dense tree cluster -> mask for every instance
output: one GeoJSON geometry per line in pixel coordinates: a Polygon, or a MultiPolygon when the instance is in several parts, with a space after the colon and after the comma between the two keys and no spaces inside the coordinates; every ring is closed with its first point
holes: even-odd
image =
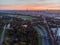
{"type": "Polygon", "coordinates": [[[12,29],[7,29],[8,31],[7,30],[6,35],[4,41],[4,45],[37,45],[38,43],[38,41],[37,32],[33,30],[35,29],[31,28],[31,22],[27,20],[19,19],[21,18],[17,19],[19,18],[14,18],[12,22],[10,22],[10,26],[11,24],[10,28],[12,29]]]}

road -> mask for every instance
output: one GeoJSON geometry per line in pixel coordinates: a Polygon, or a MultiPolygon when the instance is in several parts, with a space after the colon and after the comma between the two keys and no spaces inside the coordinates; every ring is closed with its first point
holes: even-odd
{"type": "Polygon", "coordinates": [[[3,41],[4,41],[4,37],[6,29],[6,25],[5,25],[2,32],[1,36],[0,45],[2,45],[3,41]]]}
{"type": "MultiPolygon", "coordinates": [[[[45,28],[39,25],[34,25],[33,28],[38,32],[39,36],[40,37],[42,37],[38,39],[41,41],[42,41],[42,45],[50,45],[49,38],[49,37],[45,29],[43,29],[45,28]],[[43,38],[42,39],[42,40],[39,39],[43,38]]],[[[39,43],[39,45],[40,45],[40,44],[39,43]]]]}

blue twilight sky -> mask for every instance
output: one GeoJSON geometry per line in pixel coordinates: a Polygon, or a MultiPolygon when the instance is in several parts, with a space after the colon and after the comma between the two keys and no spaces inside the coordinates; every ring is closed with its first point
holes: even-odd
{"type": "Polygon", "coordinates": [[[3,5],[7,4],[11,4],[9,5],[14,4],[37,4],[48,3],[54,3],[54,5],[60,5],[59,2],[60,4],[60,0],[0,0],[0,4],[5,4],[3,5]]]}

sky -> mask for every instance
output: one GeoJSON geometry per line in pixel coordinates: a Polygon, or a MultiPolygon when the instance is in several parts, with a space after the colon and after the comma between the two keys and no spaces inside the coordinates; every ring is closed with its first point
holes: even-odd
{"type": "Polygon", "coordinates": [[[0,0],[0,10],[45,10],[47,9],[52,10],[60,10],[60,0],[0,0]]]}

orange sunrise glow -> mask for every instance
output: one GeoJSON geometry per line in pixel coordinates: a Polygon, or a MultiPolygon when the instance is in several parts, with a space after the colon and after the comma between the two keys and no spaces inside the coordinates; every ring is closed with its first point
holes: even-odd
{"type": "Polygon", "coordinates": [[[51,10],[55,9],[59,10],[60,9],[60,5],[59,7],[46,5],[0,5],[0,9],[1,9],[7,10],[6,9],[10,10],[8,9],[13,10],[42,10],[51,9],[49,10],[53,9],[51,10]]]}
{"type": "Polygon", "coordinates": [[[0,4],[0,10],[48,10],[46,9],[51,10],[60,10],[60,4],[59,6],[60,3],[40,3],[36,4],[0,4]]]}

